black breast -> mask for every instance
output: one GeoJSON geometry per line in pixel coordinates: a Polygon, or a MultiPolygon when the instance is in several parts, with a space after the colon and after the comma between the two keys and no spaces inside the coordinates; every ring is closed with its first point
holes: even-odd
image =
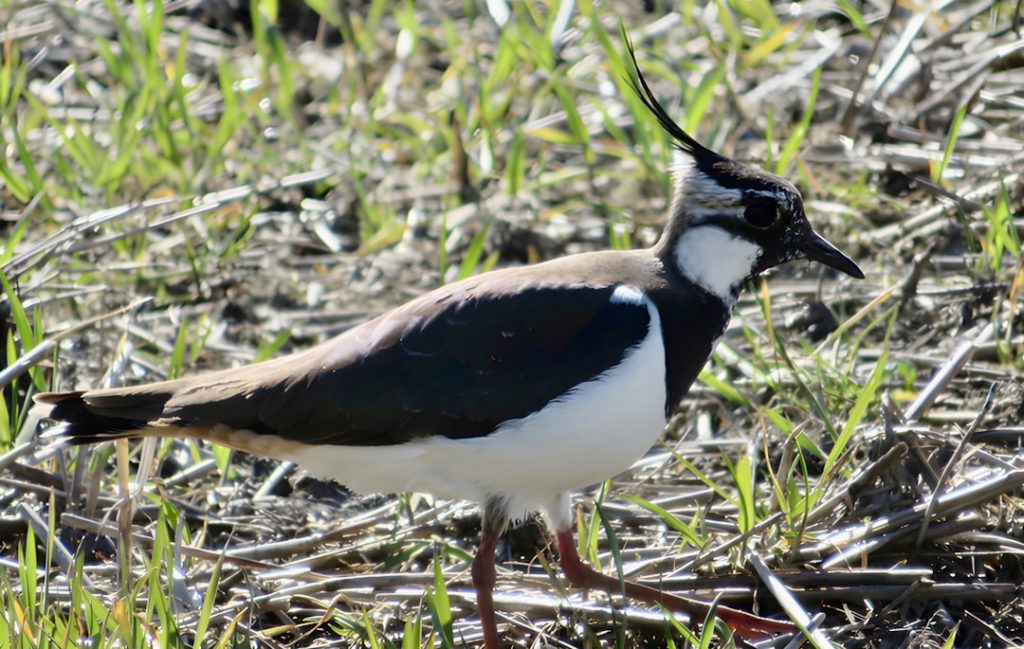
{"type": "Polygon", "coordinates": [[[666,416],[670,416],[697,377],[711,355],[715,341],[722,335],[729,320],[730,311],[722,301],[683,277],[668,278],[667,285],[647,291],[659,312],[665,348],[667,392],[666,405],[666,416]]]}

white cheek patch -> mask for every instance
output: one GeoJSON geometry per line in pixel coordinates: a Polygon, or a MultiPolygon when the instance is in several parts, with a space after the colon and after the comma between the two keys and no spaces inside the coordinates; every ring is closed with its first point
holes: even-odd
{"type": "Polygon", "coordinates": [[[679,238],[674,251],[675,260],[681,274],[730,305],[735,301],[739,284],[749,277],[762,251],[761,247],[752,242],[734,235],[715,225],[698,225],[686,230],[679,238]]]}

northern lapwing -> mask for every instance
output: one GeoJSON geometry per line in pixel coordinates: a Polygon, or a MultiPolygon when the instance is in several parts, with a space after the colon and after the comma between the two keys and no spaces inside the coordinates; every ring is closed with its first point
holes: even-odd
{"type": "MultiPolygon", "coordinates": [[[[677,167],[670,219],[659,241],[651,249],[577,254],[530,266],[498,270],[441,287],[308,350],[254,365],[139,386],[40,394],[35,398],[59,424],[54,432],[78,444],[128,437],[165,436],[205,439],[254,453],[294,461],[314,474],[331,478],[361,492],[419,491],[482,503],[482,539],[471,569],[487,649],[500,648],[492,601],[495,545],[508,525],[538,510],[555,531],[562,570],[573,585],[617,592],[703,618],[711,608],[708,603],[604,575],[582,562],[575,549],[569,492],[602,481],[628,468],[652,446],[724,332],[744,281],[788,260],[809,258],[860,279],[864,275],[854,262],[810,227],[799,190],[786,180],[708,149],[673,122],[647,86],[630,45],[637,93],[687,159],[677,167]]],[[[796,629],[790,624],[718,605],[715,613],[741,637],[755,638],[796,629]]]]}

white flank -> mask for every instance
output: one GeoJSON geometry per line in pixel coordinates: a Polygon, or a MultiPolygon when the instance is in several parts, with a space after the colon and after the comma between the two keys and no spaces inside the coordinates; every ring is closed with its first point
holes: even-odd
{"type": "Polygon", "coordinates": [[[649,449],[662,432],[666,421],[664,412],[666,397],[664,347],[658,310],[634,287],[619,287],[611,301],[644,303],[652,319],[645,338],[617,365],[595,379],[575,387],[540,410],[524,418],[507,422],[487,437],[458,440],[436,437],[396,446],[361,447],[347,446],[308,446],[287,456],[317,476],[332,478],[359,492],[423,491],[443,497],[481,501],[492,495],[507,497],[509,513],[519,519],[540,508],[557,525],[564,527],[568,502],[561,493],[596,483],[627,469],[649,449]]]}
{"type": "Polygon", "coordinates": [[[729,233],[721,228],[713,225],[697,225],[683,232],[678,241],[674,252],[675,260],[681,273],[686,277],[718,297],[729,307],[735,302],[740,284],[749,276],[762,250],[758,245],[729,233]]]}

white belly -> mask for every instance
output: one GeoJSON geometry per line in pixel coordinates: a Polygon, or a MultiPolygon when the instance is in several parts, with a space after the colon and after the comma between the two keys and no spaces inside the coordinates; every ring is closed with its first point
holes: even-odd
{"type": "Polygon", "coordinates": [[[483,501],[489,496],[506,496],[511,516],[520,518],[539,507],[547,507],[560,493],[599,482],[627,469],[649,449],[664,430],[666,393],[664,347],[658,310],[644,299],[652,320],[646,336],[619,364],[596,379],[580,385],[525,418],[507,422],[488,436],[468,439],[428,438],[396,446],[312,446],[292,454],[292,459],[312,473],[336,480],[359,492],[422,491],[449,498],[483,501]]]}

